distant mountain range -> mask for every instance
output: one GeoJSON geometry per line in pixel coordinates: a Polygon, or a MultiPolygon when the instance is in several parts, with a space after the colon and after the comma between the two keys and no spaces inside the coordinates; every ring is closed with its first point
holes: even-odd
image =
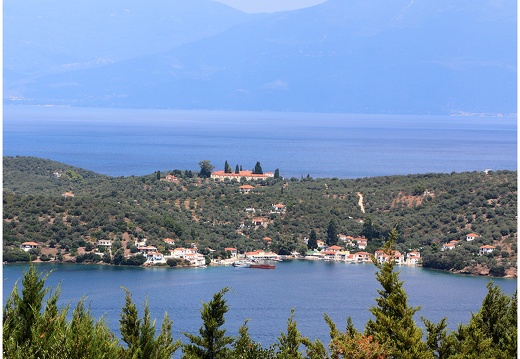
{"type": "Polygon", "coordinates": [[[78,106],[319,112],[430,114],[447,114],[456,112],[517,113],[517,1],[502,0],[416,0],[332,0],[304,9],[266,14],[247,14],[211,0],[153,0],[149,1],[129,0],[66,2],[55,0],[4,0],[4,103],[45,104],[78,106]]]}

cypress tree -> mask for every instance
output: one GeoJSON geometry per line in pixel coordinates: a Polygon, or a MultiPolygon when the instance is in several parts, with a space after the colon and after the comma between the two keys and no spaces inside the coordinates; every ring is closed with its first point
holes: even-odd
{"type": "Polygon", "coordinates": [[[317,235],[315,230],[313,228],[310,233],[310,236],[308,241],[307,244],[308,249],[312,250],[317,249],[318,245],[317,244],[317,235]]]}
{"type": "Polygon", "coordinates": [[[235,170],[235,174],[239,174],[239,172],[240,170],[238,165],[236,165],[235,170]]]}

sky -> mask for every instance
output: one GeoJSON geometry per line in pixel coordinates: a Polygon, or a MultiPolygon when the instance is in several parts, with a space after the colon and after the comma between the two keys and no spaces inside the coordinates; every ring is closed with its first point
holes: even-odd
{"type": "Polygon", "coordinates": [[[248,13],[275,12],[280,11],[291,10],[312,6],[321,3],[325,2],[327,0],[213,0],[219,2],[220,2],[237,9],[248,13]]]}

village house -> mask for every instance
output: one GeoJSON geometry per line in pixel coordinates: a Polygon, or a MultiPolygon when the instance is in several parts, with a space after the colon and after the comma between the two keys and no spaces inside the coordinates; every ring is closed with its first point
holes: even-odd
{"type": "Polygon", "coordinates": [[[175,245],[175,241],[173,239],[169,238],[165,238],[164,241],[167,245],[175,245]]]}
{"type": "Polygon", "coordinates": [[[64,192],[62,195],[62,197],[69,198],[73,198],[75,196],[72,192],[68,191],[69,192],[64,192]]]}
{"type": "Polygon", "coordinates": [[[269,237],[266,237],[262,238],[262,241],[268,246],[270,246],[272,242],[272,239],[269,237]]]}
{"type": "Polygon", "coordinates": [[[355,239],[357,248],[361,250],[362,250],[366,249],[367,245],[367,240],[365,238],[361,237],[355,239]]]}
{"type": "Polygon", "coordinates": [[[366,252],[358,252],[351,255],[354,262],[369,262],[371,261],[371,257],[370,253],[366,252]]]}
{"type": "Polygon", "coordinates": [[[142,247],[138,247],[138,252],[142,254],[147,255],[149,253],[153,253],[157,252],[157,248],[153,246],[140,246],[142,247]]]}
{"type": "Polygon", "coordinates": [[[24,242],[20,245],[20,249],[25,251],[27,252],[31,250],[32,249],[37,249],[39,248],[39,244],[35,242],[29,241],[31,242],[24,242]]]}
{"type": "Polygon", "coordinates": [[[274,204],[272,205],[272,209],[271,213],[281,213],[285,211],[285,205],[278,203],[279,204],[274,204]]]}
{"type": "Polygon", "coordinates": [[[453,240],[449,242],[442,245],[441,251],[451,250],[455,249],[456,246],[459,241],[455,240],[453,240]]]}
{"type": "Polygon", "coordinates": [[[206,266],[206,261],[204,255],[203,255],[199,253],[192,253],[188,254],[185,254],[187,255],[183,258],[188,261],[189,261],[191,266],[198,267],[202,267],[206,266]]]}
{"type": "Polygon", "coordinates": [[[224,181],[226,178],[231,179],[235,179],[239,181],[243,178],[249,181],[252,180],[264,180],[270,178],[274,178],[274,172],[266,172],[262,174],[255,174],[248,170],[243,171],[239,171],[239,173],[235,173],[234,171],[230,173],[226,173],[226,172],[222,170],[218,170],[211,173],[211,178],[215,180],[224,181]]]}
{"type": "Polygon", "coordinates": [[[178,183],[179,181],[179,179],[175,176],[172,174],[167,174],[164,179],[159,179],[162,181],[164,181],[174,183],[178,183]]]}
{"type": "Polygon", "coordinates": [[[490,245],[482,245],[484,246],[480,246],[479,250],[479,254],[480,256],[489,254],[493,252],[495,248],[494,246],[490,245]]]}
{"type": "Polygon", "coordinates": [[[264,218],[260,217],[254,217],[252,220],[253,225],[257,226],[261,226],[264,225],[264,218]]]}
{"type": "Polygon", "coordinates": [[[239,187],[240,194],[241,193],[246,194],[252,192],[255,187],[251,185],[243,185],[239,187]]]}
{"type": "Polygon", "coordinates": [[[150,252],[146,253],[146,263],[151,264],[162,264],[166,263],[166,259],[164,257],[162,253],[158,252],[150,252]]]}
{"type": "Polygon", "coordinates": [[[391,261],[389,260],[394,260],[395,264],[404,264],[405,259],[404,255],[403,255],[398,251],[397,250],[393,252],[393,255],[390,255],[381,250],[376,250],[374,254],[374,255],[376,259],[379,263],[385,263],[391,261]]]}
{"type": "Polygon", "coordinates": [[[257,251],[247,252],[246,251],[245,256],[247,259],[258,260],[280,260],[280,256],[277,254],[273,252],[267,252],[259,250],[255,250],[257,251]]]}
{"type": "Polygon", "coordinates": [[[236,258],[238,253],[236,248],[235,248],[227,247],[229,248],[225,248],[226,253],[227,252],[230,252],[232,258],[236,258]]]}
{"type": "Polygon", "coordinates": [[[471,233],[466,235],[466,241],[472,241],[478,238],[479,236],[479,235],[475,233],[471,233]]]}
{"type": "Polygon", "coordinates": [[[406,258],[407,256],[407,261],[406,259],[407,264],[412,265],[416,265],[420,263],[421,259],[421,257],[420,252],[416,251],[412,251],[412,252],[407,253],[406,258]]]}
{"type": "Polygon", "coordinates": [[[317,240],[317,243],[318,249],[322,249],[327,248],[327,247],[326,243],[322,240],[317,240]]]}
{"type": "Polygon", "coordinates": [[[97,242],[97,246],[111,247],[112,245],[112,241],[108,239],[99,239],[97,242]]]}

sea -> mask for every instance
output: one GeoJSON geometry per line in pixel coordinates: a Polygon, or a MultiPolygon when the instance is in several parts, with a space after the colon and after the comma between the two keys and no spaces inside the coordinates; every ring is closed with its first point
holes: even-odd
{"type": "Polygon", "coordinates": [[[258,161],[265,172],[278,170],[284,178],[319,177],[353,178],[407,174],[517,169],[517,117],[475,116],[378,115],[267,112],[187,111],[138,109],[112,109],[39,106],[3,106],[3,155],[8,156],[33,156],[51,159],[111,176],[147,175],[157,171],[165,172],[177,169],[199,171],[199,161],[208,160],[218,169],[224,169],[225,160],[234,168],[238,165],[252,170],[258,161]]]}
{"type": "MultiPolygon", "coordinates": [[[[344,330],[349,316],[358,330],[363,330],[367,321],[372,318],[369,308],[376,305],[377,290],[382,289],[375,277],[375,265],[303,260],[292,260],[275,263],[276,269],[255,269],[226,266],[191,269],[139,268],[81,264],[38,264],[37,269],[42,272],[51,272],[47,280],[48,286],[61,288],[60,303],[64,305],[70,304],[72,309],[82,297],[96,319],[104,317],[113,332],[119,336],[119,320],[125,297],[124,287],[131,292],[133,301],[142,315],[145,301],[148,301],[152,319],[156,317],[158,329],[166,311],[173,322],[172,332],[175,339],[185,339],[183,332],[196,333],[202,324],[200,317],[201,302],[210,302],[214,293],[227,286],[230,290],[225,296],[229,309],[224,327],[229,335],[237,336],[239,327],[247,321],[251,337],[265,346],[273,345],[282,332],[286,332],[288,319],[293,308],[297,327],[303,335],[313,340],[318,339],[326,344],[330,340],[328,327],[324,320],[324,313],[332,318],[339,330],[344,330]]],[[[416,323],[422,327],[421,316],[436,322],[446,316],[450,330],[456,330],[458,323],[466,324],[479,309],[487,291],[486,285],[490,282],[490,278],[459,275],[416,267],[397,267],[411,306],[422,308],[415,315],[416,323]]],[[[3,266],[3,282],[4,304],[16,281],[29,268],[27,264],[9,264],[3,266]]],[[[517,288],[517,279],[497,279],[492,280],[507,294],[513,294],[517,288]]]]}
{"type": "MultiPolygon", "coordinates": [[[[284,178],[354,178],[408,174],[517,169],[517,118],[504,116],[434,116],[257,112],[189,111],[142,109],[115,109],[33,106],[3,106],[3,156],[33,156],[50,159],[111,176],[147,175],[158,170],[165,173],[174,169],[199,171],[199,161],[208,160],[218,169],[223,169],[226,160],[234,168],[252,169],[258,160],[265,172],[278,169],[284,178]]],[[[247,320],[252,337],[264,345],[271,345],[285,328],[293,307],[297,324],[303,335],[328,343],[328,328],[322,317],[326,312],[342,330],[349,315],[360,331],[371,316],[369,308],[374,305],[378,287],[374,266],[306,261],[277,262],[275,271],[217,266],[204,269],[135,268],[65,264],[40,264],[37,269],[51,272],[48,285],[61,285],[61,303],[74,305],[81,297],[85,299],[95,317],[104,316],[113,332],[118,333],[118,320],[124,301],[123,287],[130,289],[134,300],[141,308],[147,297],[153,317],[160,322],[165,311],[174,321],[173,329],[175,338],[183,338],[182,332],[196,332],[201,324],[200,313],[201,303],[210,301],[213,294],[226,286],[232,289],[226,296],[229,306],[226,325],[229,334],[236,335],[239,327],[247,320]]],[[[401,267],[401,276],[411,305],[422,307],[415,318],[420,325],[420,315],[434,321],[447,317],[450,328],[455,330],[458,323],[466,323],[481,304],[489,278],[464,276],[412,267],[401,267]]],[[[4,301],[27,265],[3,265],[3,285],[4,301]]],[[[506,293],[513,293],[518,286],[515,279],[494,279],[506,293]]]]}

